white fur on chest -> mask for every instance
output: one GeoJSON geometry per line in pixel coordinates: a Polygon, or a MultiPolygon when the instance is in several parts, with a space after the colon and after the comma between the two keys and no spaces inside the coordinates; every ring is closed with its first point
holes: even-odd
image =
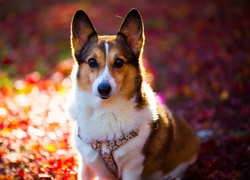
{"type": "Polygon", "coordinates": [[[94,140],[111,140],[116,139],[125,134],[136,129],[139,129],[139,127],[153,119],[152,113],[149,108],[145,108],[141,110],[138,110],[135,108],[136,104],[131,100],[127,101],[123,99],[117,99],[113,102],[107,106],[103,105],[99,106],[99,99],[91,98],[94,96],[87,94],[83,94],[81,95],[77,95],[77,102],[73,103],[70,109],[71,115],[73,119],[77,121],[77,123],[80,128],[80,135],[83,140],[87,142],[90,142],[94,140]]]}

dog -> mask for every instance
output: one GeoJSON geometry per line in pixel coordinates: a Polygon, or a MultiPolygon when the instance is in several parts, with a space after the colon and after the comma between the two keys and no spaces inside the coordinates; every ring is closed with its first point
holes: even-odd
{"type": "Polygon", "coordinates": [[[75,123],[73,134],[76,148],[79,152],[79,169],[78,178],[83,180],[98,179],[111,180],[115,179],[130,180],[137,180],[144,179],[149,180],[172,179],[179,178],[189,165],[195,162],[198,155],[200,145],[200,141],[196,134],[187,123],[182,119],[174,116],[165,106],[158,102],[155,94],[145,79],[145,72],[142,61],[143,48],[145,39],[144,34],[144,25],[140,14],[138,10],[132,9],[126,16],[121,26],[116,35],[108,36],[102,36],[98,35],[90,19],[84,11],[78,10],[73,17],[71,25],[71,41],[72,55],[75,61],[71,76],[72,80],[71,100],[69,110],[71,116],[75,123]]]}

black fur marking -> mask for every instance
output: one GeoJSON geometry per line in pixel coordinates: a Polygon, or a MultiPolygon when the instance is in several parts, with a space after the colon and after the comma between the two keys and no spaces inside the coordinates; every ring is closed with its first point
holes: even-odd
{"type": "Polygon", "coordinates": [[[126,37],[123,33],[118,32],[117,35],[118,37],[122,38],[124,42],[125,42],[127,46],[130,50],[134,57],[135,56],[137,58],[139,58],[141,51],[135,52],[134,52],[132,48],[129,44],[126,37]]]}
{"type": "Polygon", "coordinates": [[[80,67],[78,67],[77,74],[76,73],[77,79],[80,79],[80,67]]]}
{"type": "MultiPolygon", "coordinates": [[[[136,103],[137,103],[136,107],[137,109],[141,109],[145,107],[148,103],[147,99],[144,93],[143,93],[140,91],[142,90],[136,92],[136,103]]],[[[141,86],[140,87],[141,89],[141,86]]]]}
{"type": "Polygon", "coordinates": [[[127,63],[131,64],[137,68],[139,68],[139,55],[141,54],[134,54],[133,50],[131,49],[129,45],[126,41],[126,35],[125,37],[122,33],[120,36],[119,32],[116,39],[116,43],[118,47],[118,48],[122,49],[123,54],[126,58],[128,61],[127,63]]]}
{"type": "Polygon", "coordinates": [[[105,57],[106,60],[106,57],[107,59],[106,54],[105,41],[101,41],[98,45],[99,48],[103,53],[105,57]]]}
{"type": "Polygon", "coordinates": [[[86,59],[90,52],[97,43],[97,38],[95,34],[93,34],[87,39],[89,39],[86,44],[82,47],[80,51],[75,53],[75,57],[79,65],[87,61],[87,59],[86,59]]]}

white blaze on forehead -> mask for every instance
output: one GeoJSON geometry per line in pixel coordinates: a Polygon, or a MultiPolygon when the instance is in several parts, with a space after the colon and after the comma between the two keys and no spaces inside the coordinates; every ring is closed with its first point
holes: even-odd
{"type": "Polygon", "coordinates": [[[105,43],[105,48],[106,62],[104,71],[102,75],[101,74],[102,78],[106,79],[107,78],[108,79],[110,75],[109,73],[108,64],[108,57],[109,49],[109,45],[107,41],[105,41],[104,45],[105,43]]]}
{"type": "Polygon", "coordinates": [[[109,45],[107,41],[105,41],[105,46],[106,60],[106,67],[107,65],[108,57],[109,49],[109,45]]]}

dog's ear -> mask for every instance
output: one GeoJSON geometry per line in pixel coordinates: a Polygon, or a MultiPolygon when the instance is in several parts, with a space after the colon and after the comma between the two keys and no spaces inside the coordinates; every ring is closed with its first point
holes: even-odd
{"type": "Polygon", "coordinates": [[[87,15],[84,11],[80,10],[78,10],[75,14],[72,20],[71,27],[71,43],[73,55],[76,53],[78,53],[90,39],[95,38],[97,39],[97,33],[92,23],[87,15]]]}
{"type": "Polygon", "coordinates": [[[120,28],[117,34],[123,36],[135,55],[138,56],[140,55],[142,47],[143,47],[144,43],[144,28],[141,16],[138,10],[134,9],[132,9],[127,15],[120,28]]]}

